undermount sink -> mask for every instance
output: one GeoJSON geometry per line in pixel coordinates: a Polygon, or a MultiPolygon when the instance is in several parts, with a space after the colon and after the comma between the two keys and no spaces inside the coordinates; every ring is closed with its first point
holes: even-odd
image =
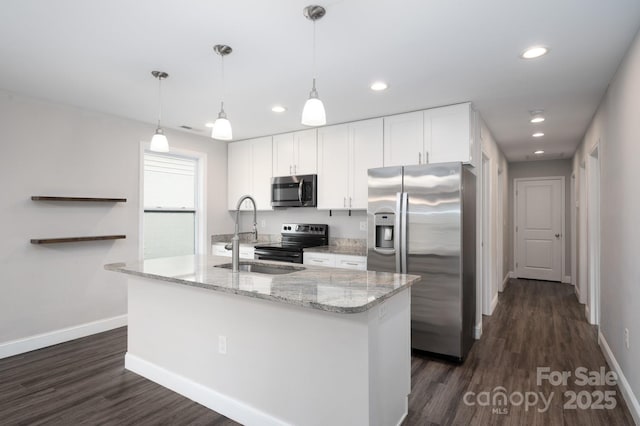
{"type": "MultiPolygon", "coordinates": [[[[284,265],[280,266],[280,265],[265,264],[253,262],[239,262],[239,272],[248,272],[273,275],[293,273],[299,271],[306,269],[307,268],[294,266],[284,265]]],[[[232,269],[232,263],[227,263],[225,264],[215,265],[215,267],[228,269],[232,269]]]]}

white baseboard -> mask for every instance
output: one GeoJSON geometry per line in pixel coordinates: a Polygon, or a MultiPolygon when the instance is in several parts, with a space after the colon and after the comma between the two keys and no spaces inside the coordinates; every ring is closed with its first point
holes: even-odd
{"type": "Polygon", "coordinates": [[[0,343],[0,359],[24,353],[65,342],[95,334],[128,325],[127,324],[127,314],[115,317],[109,318],[49,332],[11,341],[0,343]]]}
{"type": "Polygon", "coordinates": [[[478,340],[481,338],[482,334],[482,324],[480,323],[481,324],[476,324],[476,326],[474,328],[474,337],[477,341],[478,340]]]}
{"type": "Polygon", "coordinates": [[[562,283],[565,283],[572,284],[571,277],[572,276],[565,275],[562,280],[562,283]]]}
{"type": "Polygon", "coordinates": [[[494,297],[492,300],[490,308],[490,314],[494,314],[493,313],[498,303],[498,296],[497,292],[494,296],[494,297]]]}
{"type": "Polygon", "coordinates": [[[248,425],[283,425],[285,422],[246,404],[175,373],[167,370],[132,354],[128,353],[125,356],[125,368],[190,399],[240,423],[248,425]]]}
{"type": "Polygon", "coordinates": [[[609,367],[615,372],[618,378],[617,384],[628,407],[636,425],[640,425],[640,404],[629,384],[620,366],[614,356],[606,340],[601,332],[598,332],[598,339],[599,343],[609,367]]]}
{"type": "Polygon", "coordinates": [[[510,277],[510,272],[508,272],[505,276],[502,283],[501,290],[501,291],[505,291],[504,290],[508,284],[510,277]]]}

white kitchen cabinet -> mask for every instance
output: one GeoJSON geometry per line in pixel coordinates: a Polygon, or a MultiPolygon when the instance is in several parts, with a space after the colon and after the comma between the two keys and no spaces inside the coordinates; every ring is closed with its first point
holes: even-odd
{"type": "Polygon", "coordinates": [[[472,133],[472,111],[469,103],[431,109],[424,111],[425,117],[425,130],[425,149],[428,153],[428,163],[434,163],[460,161],[467,163],[475,163],[473,156],[474,140],[472,133]]]}
{"type": "Polygon", "coordinates": [[[424,115],[423,111],[414,112],[384,117],[384,166],[399,166],[413,164],[419,164],[424,153],[424,115]]]}
{"type": "Polygon", "coordinates": [[[301,131],[277,135],[273,136],[273,176],[283,176],[313,174],[317,174],[317,133],[316,129],[310,129],[301,131]]]}
{"type": "Polygon", "coordinates": [[[309,265],[329,267],[350,269],[359,270],[366,270],[367,264],[367,258],[363,256],[348,255],[328,253],[306,252],[305,251],[303,263],[309,265]]]}
{"type": "MultiPolygon", "coordinates": [[[[212,255],[218,256],[231,257],[232,253],[231,250],[227,250],[224,246],[228,243],[213,243],[212,246],[212,255]]],[[[254,253],[255,251],[254,247],[245,245],[244,244],[240,246],[239,254],[239,258],[244,259],[254,259],[254,253]]]]}
{"type": "Polygon", "coordinates": [[[368,184],[367,169],[377,167],[383,167],[383,119],[373,119],[332,126],[318,128],[318,209],[366,209],[368,201],[368,184]]]}
{"type": "Polygon", "coordinates": [[[421,111],[385,117],[384,166],[393,166],[461,161],[475,166],[477,158],[476,149],[477,140],[475,136],[476,114],[470,103],[464,103],[421,111]]]}
{"type": "Polygon", "coordinates": [[[365,256],[343,255],[335,255],[335,267],[340,268],[359,270],[367,270],[367,259],[365,256]]]}
{"type": "MultiPolygon", "coordinates": [[[[228,144],[228,210],[235,210],[239,198],[243,195],[250,195],[255,199],[257,210],[271,210],[272,147],[272,137],[263,137],[228,144]]],[[[253,210],[250,200],[245,200],[241,206],[241,210],[253,210]]]]}
{"type": "Polygon", "coordinates": [[[331,267],[335,267],[335,255],[328,253],[304,252],[303,257],[303,264],[317,266],[331,267]]]}

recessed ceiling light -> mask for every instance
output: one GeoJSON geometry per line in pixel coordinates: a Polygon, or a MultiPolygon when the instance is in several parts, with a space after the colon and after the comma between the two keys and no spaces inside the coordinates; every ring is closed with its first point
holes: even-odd
{"type": "Polygon", "coordinates": [[[529,48],[528,48],[521,53],[520,57],[523,59],[532,59],[540,57],[548,53],[549,52],[549,48],[544,46],[534,46],[529,48]]]}
{"type": "Polygon", "coordinates": [[[534,154],[539,155],[544,154],[544,151],[542,150],[538,150],[534,152],[534,154]]]}
{"type": "Polygon", "coordinates": [[[544,133],[542,132],[536,132],[538,133],[534,133],[532,136],[536,138],[543,137],[544,135],[544,133]]]}
{"type": "Polygon", "coordinates": [[[215,125],[214,124],[213,122],[207,122],[205,125],[205,127],[210,128],[211,128],[215,125]]]}
{"type": "Polygon", "coordinates": [[[284,107],[280,105],[276,105],[272,107],[271,110],[276,113],[281,113],[286,111],[287,109],[284,107]]]}
{"type": "Polygon", "coordinates": [[[545,121],[545,118],[543,114],[544,111],[541,109],[537,109],[535,110],[531,110],[530,113],[531,117],[530,122],[536,124],[536,123],[540,123],[545,121]]]}
{"type": "Polygon", "coordinates": [[[530,122],[534,124],[544,122],[545,120],[546,119],[542,116],[535,116],[531,118],[530,122]]]}
{"type": "Polygon", "coordinates": [[[382,91],[388,88],[388,84],[382,81],[377,81],[373,83],[372,83],[370,87],[372,91],[382,91]]]}

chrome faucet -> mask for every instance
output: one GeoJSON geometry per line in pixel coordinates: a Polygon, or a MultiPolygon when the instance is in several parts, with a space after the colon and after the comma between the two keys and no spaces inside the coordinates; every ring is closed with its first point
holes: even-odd
{"type": "Polygon", "coordinates": [[[235,222],[235,231],[232,239],[231,246],[227,245],[225,247],[227,250],[232,249],[232,272],[239,272],[239,234],[254,234],[254,241],[257,241],[258,236],[257,227],[257,212],[255,200],[249,195],[243,195],[239,200],[236,207],[235,222]],[[253,231],[249,232],[239,232],[239,213],[242,203],[247,199],[252,202],[254,216],[253,231]]]}

